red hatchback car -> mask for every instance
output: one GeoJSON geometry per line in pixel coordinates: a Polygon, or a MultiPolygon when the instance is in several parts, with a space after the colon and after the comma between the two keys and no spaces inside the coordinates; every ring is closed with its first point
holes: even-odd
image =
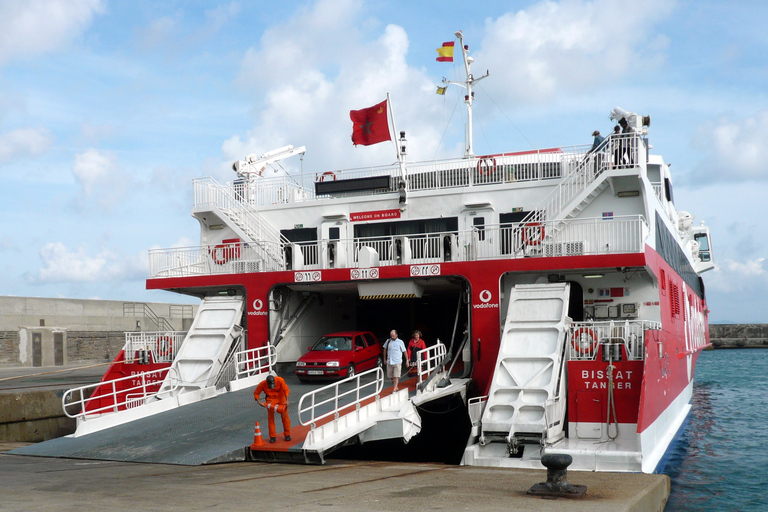
{"type": "Polygon", "coordinates": [[[381,345],[372,332],[362,331],[348,331],[329,334],[322,337],[310,347],[309,351],[297,360],[295,373],[301,382],[320,380],[332,380],[345,378],[370,369],[383,366],[383,358],[381,345]]]}

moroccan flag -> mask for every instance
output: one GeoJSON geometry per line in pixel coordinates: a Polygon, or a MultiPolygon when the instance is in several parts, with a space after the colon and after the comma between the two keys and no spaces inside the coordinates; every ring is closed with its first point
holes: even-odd
{"type": "Polygon", "coordinates": [[[441,48],[436,49],[439,55],[436,60],[439,62],[453,62],[454,50],[454,42],[444,42],[441,48]]]}
{"type": "Polygon", "coordinates": [[[387,112],[387,99],[382,102],[369,108],[350,111],[350,118],[353,123],[352,141],[354,145],[370,145],[386,141],[391,139],[388,123],[387,112]]]}

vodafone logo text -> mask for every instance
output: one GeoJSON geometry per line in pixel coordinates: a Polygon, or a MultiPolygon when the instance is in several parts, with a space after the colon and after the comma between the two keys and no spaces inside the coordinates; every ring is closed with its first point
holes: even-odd
{"type": "Polygon", "coordinates": [[[481,303],[479,304],[474,304],[471,306],[475,309],[499,308],[499,304],[490,302],[493,297],[492,293],[488,290],[482,290],[478,297],[481,303]]]}

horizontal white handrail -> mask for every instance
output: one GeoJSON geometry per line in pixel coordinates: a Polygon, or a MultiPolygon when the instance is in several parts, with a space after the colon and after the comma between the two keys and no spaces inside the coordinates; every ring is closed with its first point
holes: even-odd
{"type": "Polygon", "coordinates": [[[124,355],[126,362],[133,361],[157,363],[172,363],[186,336],[187,332],[183,331],[146,331],[144,332],[125,332],[126,341],[124,347],[124,355]]]}
{"type": "MultiPolygon", "coordinates": [[[[492,259],[610,254],[643,252],[645,240],[650,231],[646,220],[641,214],[606,218],[580,218],[567,220],[489,225],[463,231],[305,242],[291,244],[293,270],[315,270],[329,268],[358,268],[358,255],[362,247],[372,247],[379,256],[379,267],[406,264],[421,264],[492,259]]],[[[217,261],[213,263],[208,246],[153,250],[149,254],[150,278],[158,278],[203,275],[248,273],[281,270],[270,266],[268,261],[258,259],[258,254],[249,252],[249,244],[241,243],[237,253],[227,254],[227,259],[217,254],[217,261]]]]}
{"type": "MultiPolygon", "coordinates": [[[[146,403],[147,399],[157,395],[157,391],[160,385],[165,379],[169,371],[176,372],[171,367],[144,372],[139,372],[133,375],[112,380],[70,389],[62,395],[62,406],[64,414],[71,418],[85,419],[89,416],[95,416],[135,407],[146,403]],[[107,404],[89,408],[89,404],[96,404],[102,401],[107,404]],[[96,396],[91,394],[101,387],[102,393],[96,396]],[[127,382],[128,386],[123,387],[127,382]]],[[[166,391],[174,391],[178,386],[178,379],[170,378],[172,388],[166,391]]]]}
{"type": "Polygon", "coordinates": [[[645,331],[650,330],[658,330],[662,327],[659,322],[644,320],[625,320],[621,321],[575,322],[570,325],[568,336],[568,360],[593,360],[598,353],[602,344],[624,345],[629,360],[643,361],[645,354],[645,331]]]}
{"type": "Polygon", "coordinates": [[[317,389],[306,394],[300,399],[298,412],[300,425],[309,426],[314,430],[318,421],[332,416],[337,420],[341,410],[351,407],[359,408],[362,402],[373,397],[378,397],[384,386],[384,371],[378,367],[317,389]]]}
{"type": "Polygon", "coordinates": [[[274,345],[270,345],[238,352],[236,355],[236,373],[235,378],[238,379],[269,372],[271,371],[276,361],[276,351],[274,345]]]}
{"type": "MultiPolygon", "coordinates": [[[[524,181],[535,181],[559,178],[573,171],[586,154],[590,146],[573,146],[567,147],[511,153],[424,162],[405,162],[406,191],[442,189],[456,187],[467,187],[524,181]]],[[[379,177],[389,177],[389,186],[376,190],[365,190],[366,195],[397,192],[402,178],[399,165],[383,166],[275,176],[270,178],[254,177],[251,181],[237,180],[227,185],[234,191],[229,195],[244,203],[257,206],[313,201],[327,196],[317,196],[314,183],[325,181],[335,181],[379,177]]],[[[195,206],[212,204],[219,199],[211,197],[201,189],[195,195],[195,206]]],[[[204,178],[195,182],[201,184],[210,179],[204,178]]],[[[356,192],[345,192],[344,195],[352,195],[356,192]]],[[[223,194],[222,190],[215,194],[223,194]]]]}

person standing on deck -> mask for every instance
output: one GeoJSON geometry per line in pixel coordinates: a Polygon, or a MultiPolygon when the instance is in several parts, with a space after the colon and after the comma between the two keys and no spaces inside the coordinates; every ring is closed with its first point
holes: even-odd
{"type": "Polygon", "coordinates": [[[291,441],[290,430],[291,424],[288,409],[288,398],[290,391],[283,378],[270,375],[254,389],[254,399],[263,407],[267,408],[268,412],[268,426],[270,439],[269,443],[276,443],[276,438],[275,411],[280,412],[283,428],[285,441],[291,441]],[[259,399],[262,392],[266,395],[266,404],[259,399]]]}
{"type": "Polygon", "coordinates": [[[386,354],[387,376],[392,379],[395,393],[398,389],[399,380],[401,373],[401,367],[403,356],[407,351],[404,342],[398,338],[397,331],[393,329],[390,333],[390,337],[383,345],[386,354]]]}

